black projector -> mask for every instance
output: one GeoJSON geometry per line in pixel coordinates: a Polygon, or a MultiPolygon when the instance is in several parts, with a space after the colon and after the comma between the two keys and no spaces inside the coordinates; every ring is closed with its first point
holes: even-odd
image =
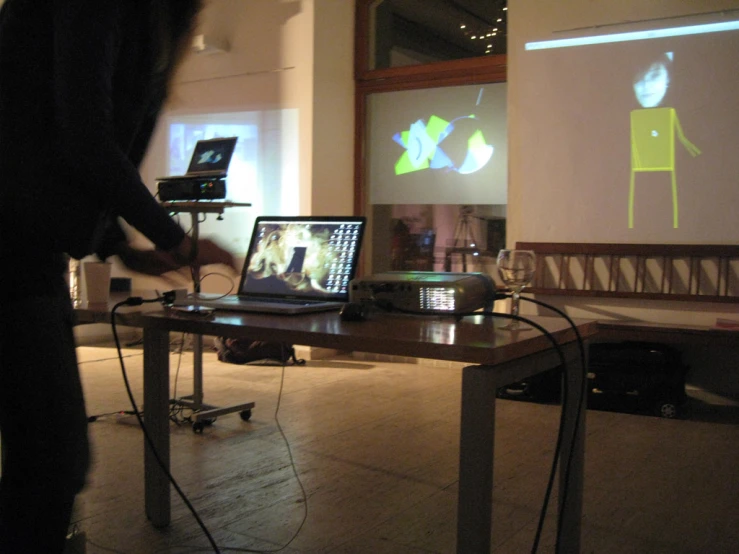
{"type": "Polygon", "coordinates": [[[495,283],[489,275],[481,273],[461,273],[410,271],[392,271],[354,279],[350,284],[349,296],[350,302],[372,304],[385,309],[413,313],[437,313],[441,312],[458,313],[473,311],[483,308],[492,312],[495,295],[495,283]]]}
{"type": "Polygon", "coordinates": [[[225,199],[226,195],[226,186],[225,179],[213,179],[200,178],[196,179],[181,179],[169,181],[160,181],[158,184],[158,194],[160,201],[164,202],[171,201],[187,201],[210,200],[225,199]]]}

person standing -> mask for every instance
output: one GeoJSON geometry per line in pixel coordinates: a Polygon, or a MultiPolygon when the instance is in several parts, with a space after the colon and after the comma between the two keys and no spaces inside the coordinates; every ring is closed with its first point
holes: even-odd
{"type": "Polygon", "coordinates": [[[75,496],[84,486],[90,458],[85,408],[72,335],[72,306],[64,277],[67,255],[80,259],[95,252],[101,259],[116,255],[132,270],[157,275],[186,266],[221,264],[234,268],[233,256],[211,240],[192,241],[153,197],[140,178],[138,170],[167,93],[167,86],[186,48],[201,5],[200,0],[5,0],[0,9],[0,258],[4,264],[0,274],[0,426],[3,460],[0,482],[0,553],[49,554],[63,552],[75,496]],[[155,247],[145,251],[129,245],[118,221],[122,219],[147,237],[155,247]]]}

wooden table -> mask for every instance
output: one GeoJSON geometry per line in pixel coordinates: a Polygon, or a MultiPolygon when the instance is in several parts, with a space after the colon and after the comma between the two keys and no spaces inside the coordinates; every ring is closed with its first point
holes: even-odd
{"type": "Polygon", "coordinates": [[[667,324],[636,321],[598,320],[598,340],[646,341],[651,342],[681,345],[694,345],[716,347],[739,347],[739,329],[677,324],[667,324]]]}
{"type": "MultiPolygon", "coordinates": [[[[547,338],[534,330],[512,332],[499,329],[505,320],[473,316],[458,321],[451,317],[424,317],[378,314],[363,322],[342,322],[336,312],[287,316],[217,312],[212,319],[171,314],[146,312],[127,317],[127,323],[142,327],[144,334],[144,385],[145,425],[163,462],[169,467],[169,335],[170,331],[230,337],[242,337],[351,351],[356,351],[464,362],[475,364],[464,368],[462,381],[457,553],[489,552],[492,514],[493,462],[496,392],[500,386],[521,380],[559,365],[558,355],[547,338]]],[[[567,408],[564,443],[560,460],[560,516],[562,520],[562,552],[579,552],[585,424],[584,397],[579,404],[571,401],[567,408]],[[566,493],[567,503],[562,507],[562,498],[566,493]]],[[[170,484],[147,445],[145,451],[145,512],[155,526],[167,526],[170,521],[170,484]]],[[[563,319],[537,317],[533,320],[546,328],[561,345],[570,369],[566,383],[570,398],[579,398],[584,378],[575,333],[563,319]]],[[[577,329],[586,340],[598,331],[595,322],[580,322],[577,329]]]]}
{"type": "MultiPolygon", "coordinates": [[[[92,304],[85,301],[74,307],[74,325],[101,324],[111,325],[111,312],[114,306],[132,296],[139,296],[145,299],[155,299],[157,295],[153,292],[119,292],[111,293],[108,303],[104,304],[92,304]]],[[[145,312],[162,312],[162,305],[157,302],[152,303],[146,303],[139,306],[122,306],[117,311],[117,323],[124,326],[141,327],[140,315],[145,312]]]]}

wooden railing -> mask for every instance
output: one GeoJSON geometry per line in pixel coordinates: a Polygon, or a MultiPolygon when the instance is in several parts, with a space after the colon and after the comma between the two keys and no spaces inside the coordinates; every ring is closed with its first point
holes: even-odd
{"type": "Polygon", "coordinates": [[[739,303],[739,245],[613,244],[585,243],[546,243],[518,242],[515,248],[535,251],[537,259],[535,278],[528,292],[544,294],[612,298],[629,298],[739,303]]]}

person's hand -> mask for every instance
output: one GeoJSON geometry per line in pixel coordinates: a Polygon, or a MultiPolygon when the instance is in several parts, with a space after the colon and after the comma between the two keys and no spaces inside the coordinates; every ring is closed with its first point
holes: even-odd
{"type": "Polygon", "coordinates": [[[226,265],[235,272],[237,271],[233,257],[230,253],[209,239],[200,239],[195,246],[190,238],[186,237],[175,249],[168,251],[149,249],[140,249],[122,241],[116,248],[115,252],[126,267],[131,270],[143,274],[155,276],[161,276],[166,273],[178,271],[184,267],[197,267],[205,265],[218,264],[226,265]]]}
{"type": "Polygon", "coordinates": [[[117,247],[115,252],[126,267],[132,271],[148,275],[156,276],[160,276],[166,273],[176,271],[182,267],[171,254],[160,250],[149,249],[145,250],[139,249],[125,243],[122,243],[117,247]]]}
{"type": "Polygon", "coordinates": [[[178,246],[168,252],[180,267],[184,266],[197,267],[214,264],[220,264],[231,268],[234,272],[238,271],[236,267],[234,258],[228,251],[222,248],[210,239],[201,239],[195,242],[187,235],[178,246]]]}

